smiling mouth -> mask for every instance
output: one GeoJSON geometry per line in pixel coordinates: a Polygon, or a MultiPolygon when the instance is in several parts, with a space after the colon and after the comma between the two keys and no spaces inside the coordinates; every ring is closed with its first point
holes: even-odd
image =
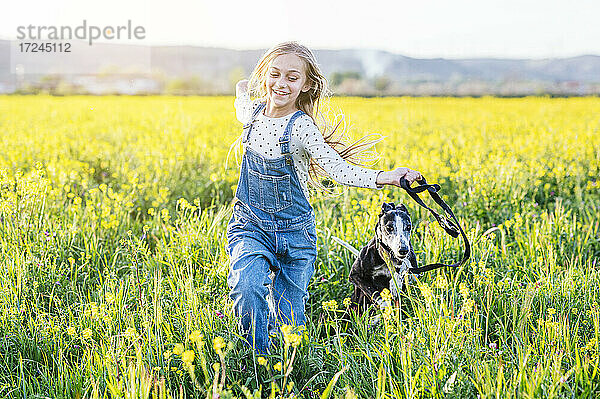
{"type": "Polygon", "coordinates": [[[284,92],[283,92],[273,89],[272,91],[276,94],[282,96],[287,95],[290,93],[284,92]]]}

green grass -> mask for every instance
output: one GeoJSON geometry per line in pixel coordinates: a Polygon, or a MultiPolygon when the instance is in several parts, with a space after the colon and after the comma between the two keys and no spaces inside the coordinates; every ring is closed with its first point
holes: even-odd
{"type": "Polygon", "coordinates": [[[318,261],[309,289],[308,326],[296,348],[291,334],[278,339],[265,367],[240,340],[228,297],[225,226],[231,214],[229,204],[237,170],[221,172],[227,150],[237,131],[230,110],[232,98],[93,98],[0,97],[1,140],[6,150],[0,159],[0,396],[10,398],[266,397],[282,389],[299,397],[403,398],[408,397],[523,397],[587,398],[600,395],[599,357],[600,224],[598,111],[599,99],[464,99],[339,99],[362,127],[399,129],[381,150],[390,168],[409,139],[419,155],[407,155],[431,182],[441,182],[444,195],[461,220],[473,247],[470,263],[457,270],[441,270],[425,275],[402,296],[403,314],[396,308],[372,327],[366,315],[345,326],[340,320],[352,288],[347,280],[353,256],[329,237],[340,237],[360,249],[371,237],[382,201],[405,202],[416,225],[412,242],[421,263],[460,258],[461,242],[448,236],[399,189],[371,190],[349,188],[332,198],[317,195],[313,200],[318,228],[318,261]],[[568,141],[571,151],[555,151],[552,142],[568,141]],[[184,362],[179,349],[195,351],[193,362],[184,362]],[[401,129],[391,118],[400,110],[405,114],[401,129]],[[496,131],[496,141],[486,136],[485,129],[496,131]],[[101,114],[88,116],[90,104],[101,114]],[[486,129],[481,126],[478,114],[485,115],[486,129]],[[213,133],[220,129],[225,133],[216,140],[213,133]],[[189,143],[211,143],[199,149],[189,143]]]}

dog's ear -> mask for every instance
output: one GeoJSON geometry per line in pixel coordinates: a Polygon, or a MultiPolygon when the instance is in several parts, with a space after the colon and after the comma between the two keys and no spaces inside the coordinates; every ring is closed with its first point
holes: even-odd
{"type": "Polygon", "coordinates": [[[408,211],[406,207],[403,203],[401,203],[397,205],[396,208],[397,209],[402,211],[408,213],[408,211]]]}
{"type": "Polygon", "coordinates": [[[390,210],[394,209],[395,207],[394,203],[385,203],[385,202],[382,204],[381,213],[378,215],[381,216],[390,210]]]}

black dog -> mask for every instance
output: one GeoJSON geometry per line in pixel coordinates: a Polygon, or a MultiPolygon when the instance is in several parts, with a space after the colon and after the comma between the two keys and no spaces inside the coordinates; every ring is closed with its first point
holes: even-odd
{"type": "Polygon", "coordinates": [[[397,206],[392,203],[383,203],[375,229],[375,235],[366,246],[361,249],[351,269],[349,280],[356,287],[351,297],[352,304],[351,308],[361,313],[365,311],[369,305],[375,303],[380,306],[390,305],[381,298],[381,293],[384,288],[388,288],[391,292],[393,297],[398,297],[398,291],[403,289],[403,277],[409,269],[417,267],[417,260],[410,241],[412,226],[410,216],[406,207],[402,203],[397,206]],[[384,259],[389,259],[390,265],[393,269],[393,274],[384,259]]]}

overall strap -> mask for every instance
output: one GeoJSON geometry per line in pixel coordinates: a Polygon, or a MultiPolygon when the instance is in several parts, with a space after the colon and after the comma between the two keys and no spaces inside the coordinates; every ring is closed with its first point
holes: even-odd
{"type": "Polygon", "coordinates": [[[251,118],[249,120],[243,127],[242,143],[246,143],[249,139],[253,124],[255,120],[259,114],[266,105],[266,102],[262,102],[258,104],[258,105],[253,111],[251,118]]]}
{"type": "Polygon", "coordinates": [[[279,143],[281,146],[281,154],[286,157],[289,164],[291,161],[290,151],[289,144],[290,138],[293,125],[296,119],[305,113],[301,110],[297,110],[291,117],[285,129],[283,135],[279,139],[279,143]]]}

